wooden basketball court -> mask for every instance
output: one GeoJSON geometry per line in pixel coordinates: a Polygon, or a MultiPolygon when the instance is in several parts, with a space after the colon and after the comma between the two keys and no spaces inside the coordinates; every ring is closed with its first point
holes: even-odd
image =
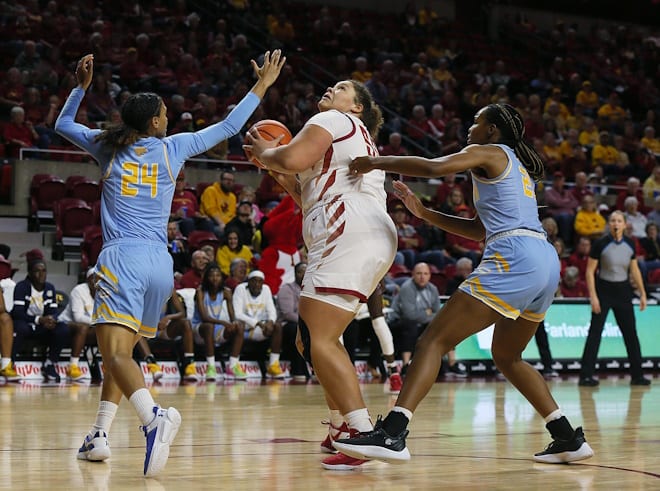
{"type": "MultiPolygon", "coordinates": [[[[319,445],[327,430],[320,422],[328,415],[319,384],[296,384],[292,382],[249,382],[150,387],[158,403],[177,407],[183,416],[183,425],[173,445],[166,470],[158,479],[143,478],[144,437],[132,408],[124,399],[110,433],[111,459],[102,464],[76,460],[76,451],[94,418],[100,391],[98,386],[62,384],[55,387],[24,383],[0,386],[0,489],[29,490],[130,490],[191,490],[212,489],[251,490],[418,490],[439,489],[464,490],[623,490],[660,489],[660,380],[656,373],[651,387],[630,387],[628,376],[601,377],[600,388],[580,388],[573,376],[549,382],[554,394],[573,424],[584,426],[587,438],[596,453],[593,459],[569,465],[536,464],[530,457],[550,442],[542,420],[508,382],[493,378],[471,378],[437,383],[415,414],[408,443],[413,457],[409,464],[395,466],[376,462],[367,464],[360,472],[334,472],[321,469],[319,445]]],[[[361,386],[373,417],[386,412],[395,400],[379,382],[361,386]]]]}

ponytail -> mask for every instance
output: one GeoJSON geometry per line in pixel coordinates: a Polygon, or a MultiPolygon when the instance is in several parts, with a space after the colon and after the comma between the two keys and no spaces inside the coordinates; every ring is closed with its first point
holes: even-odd
{"type": "Polygon", "coordinates": [[[363,106],[363,110],[360,118],[367,128],[371,136],[375,141],[377,139],[379,131],[384,122],[381,110],[376,103],[375,103],[371,94],[364,84],[355,80],[350,80],[356,93],[357,102],[363,106]]]}
{"type": "Polygon", "coordinates": [[[122,147],[131,145],[145,135],[149,129],[151,118],[159,116],[163,102],[159,95],[152,93],[138,93],[130,96],[121,108],[121,112],[122,122],[111,126],[106,130],[100,133],[95,139],[96,142],[100,142],[114,148],[122,147]]]}

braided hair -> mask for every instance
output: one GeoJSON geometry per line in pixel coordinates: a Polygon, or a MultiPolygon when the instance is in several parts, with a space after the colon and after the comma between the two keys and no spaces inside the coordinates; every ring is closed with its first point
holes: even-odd
{"type": "Polygon", "coordinates": [[[524,123],[522,117],[514,107],[508,104],[499,103],[487,105],[484,113],[486,120],[490,123],[495,125],[500,131],[501,137],[499,142],[512,148],[534,181],[539,181],[543,179],[545,171],[543,160],[536,150],[524,139],[524,123]]]}
{"type": "Polygon", "coordinates": [[[138,93],[130,96],[125,102],[121,109],[121,116],[122,122],[114,125],[110,126],[96,137],[95,141],[103,143],[115,148],[131,145],[141,138],[148,130],[151,118],[159,116],[163,102],[160,96],[154,93],[138,93]]]}
{"type": "Polygon", "coordinates": [[[372,138],[376,141],[378,133],[384,122],[381,110],[374,101],[372,96],[367,87],[362,83],[356,80],[350,80],[350,81],[354,88],[356,95],[356,101],[363,106],[363,111],[360,118],[368,129],[372,138]]]}

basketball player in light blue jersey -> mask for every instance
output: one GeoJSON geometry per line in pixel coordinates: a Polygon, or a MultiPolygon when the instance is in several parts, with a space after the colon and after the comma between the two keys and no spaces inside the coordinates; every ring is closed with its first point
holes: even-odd
{"type": "Polygon", "coordinates": [[[146,388],[142,373],[132,359],[133,348],[140,336],[154,337],[162,308],[173,289],[172,260],[167,249],[166,228],[177,176],[186,159],[202,153],[239,132],[278,76],[285,61],[279,50],[265,53],[262,67],[251,61],[257,80],[252,89],[228,116],[225,120],[194,133],[182,133],[166,138],[168,122],[166,105],[157,94],[140,93],[130,96],[121,109],[122,122],[103,131],[90,129],[73,121],[93,75],[93,55],[85,55],[75,68],[78,85],[69,96],[54,127],[58,133],[92,155],[101,166],[103,183],[101,215],[104,244],[96,266],[97,291],[92,319],[104,363],[105,373],[96,421],[78,452],[78,459],[95,461],[106,460],[110,455],[107,434],[123,394],[137,410],[146,437],[145,476],[155,476],[165,467],[169,453],[169,447],[180,427],[181,416],[175,408],[159,408],[146,388]]]}
{"type": "Polygon", "coordinates": [[[560,269],[556,251],[547,240],[539,221],[533,180],[541,180],[544,172],[542,160],[532,147],[523,140],[524,126],[522,118],[514,108],[506,104],[490,104],[478,112],[468,134],[468,146],[458,153],[431,160],[419,157],[360,157],[351,164],[351,170],[355,175],[375,169],[412,176],[437,177],[460,172],[471,172],[474,183],[474,201],[478,216],[468,219],[444,214],[425,207],[406,185],[400,182],[394,182],[395,191],[413,214],[446,231],[486,243],[481,263],[461,285],[435,317],[417,343],[414,356],[396,404],[385,420],[379,420],[373,431],[354,438],[335,442],[335,449],[357,458],[373,458],[388,461],[403,461],[411,458],[406,444],[407,427],[417,406],[433,386],[440,368],[442,356],[469,336],[495,324],[491,350],[496,366],[527,399],[544,419],[553,440],[544,451],[534,454],[535,461],[550,463],[565,463],[589,458],[594,454],[585,439],[581,428],[573,429],[553,398],[543,377],[530,365],[522,360],[521,355],[552,302],[559,280],[560,269]]]}

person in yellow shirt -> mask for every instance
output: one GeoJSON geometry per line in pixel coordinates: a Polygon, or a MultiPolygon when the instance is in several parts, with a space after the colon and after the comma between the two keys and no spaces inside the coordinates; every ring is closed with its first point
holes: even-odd
{"type": "Polygon", "coordinates": [[[606,175],[616,173],[614,170],[619,161],[619,152],[612,144],[609,132],[605,131],[601,131],[599,137],[600,135],[599,143],[592,148],[592,166],[595,167],[599,165],[602,166],[606,175]]]}
{"type": "Polygon", "coordinates": [[[548,113],[548,108],[551,103],[556,102],[559,106],[559,112],[562,118],[565,120],[570,116],[570,112],[566,105],[561,101],[562,94],[560,88],[556,87],[552,89],[551,95],[546,101],[544,107],[544,113],[548,113]]]}
{"type": "Polygon", "coordinates": [[[582,84],[582,88],[576,95],[575,104],[579,104],[585,108],[585,112],[591,116],[594,116],[597,112],[599,105],[599,99],[598,95],[593,88],[592,84],[589,80],[585,80],[582,84]]]}
{"type": "Polygon", "coordinates": [[[230,266],[232,261],[237,258],[241,258],[246,260],[248,264],[248,273],[251,269],[253,255],[248,246],[241,243],[238,232],[234,229],[230,228],[226,235],[226,240],[224,245],[217,250],[216,255],[216,260],[224,277],[226,278],[230,276],[230,266]]]}
{"type": "Polygon", "coordinates": [[[592,118],[585,118],[585,125],[579,135],[579,143],[585,147],[592,148],[600,142],[600,136],[599,131],[592,118]]]}
{"type": "Polygon", "coordinates": [[[581,206],[576,215],[574,225],[574,229],[578,237],[587,237],[593,240],[600,237],[604,234],[606,225],[605,219],[599,212],[595,198],[590,195],[585,195],[582,200],[581,206]]]}
{"type": "Polygon", "coordinates": [[[559,148],[562,171],[565,169],[565,174],[571,175],[581,170],[586,171],[588,166],[587,156],[584,147],[580,145],[578,137],[579,135],[578,130],[572,128],[567,131],[566,138],[560,143],[559,148]]]}
{"type": "Polygon", "coordinates": [[[624,120],[627,116],[627,112],[621,105],[619,96],[616,92],[612,92],[608,98],[607,102],[605,104],[601,105],[597,112],[598,118],[602,121],[601,128],[622,129],[624,120]]]}
{"type": "Polygon", "coordinates": [[[640,145],[656,156],[660,156],[660,139],[656,138],[655,130],[654,127],[649,125],[644,128],[644,135],[641,139],[640,145]]]}
{"type": "Polygon", "coordinates": [[[214,221],[214,232],[219,237],[223,237],[225,225],[236,215],[236,208],[237,200],[236,196],[232,191],[234,183],[234,176],[231,172],[223,171],[220,177],[220,182],[216,182],[206,188],[202,194],[200,206],[200,212],[214,221]]]}
{"type": "Polygon", "coordinates": [[[644,181],[643,188],[643,193],[644,197],[648,199],[652,199],[660,196],[660,165],[656,165],[653,170],[650,176],[644,181]]]}

